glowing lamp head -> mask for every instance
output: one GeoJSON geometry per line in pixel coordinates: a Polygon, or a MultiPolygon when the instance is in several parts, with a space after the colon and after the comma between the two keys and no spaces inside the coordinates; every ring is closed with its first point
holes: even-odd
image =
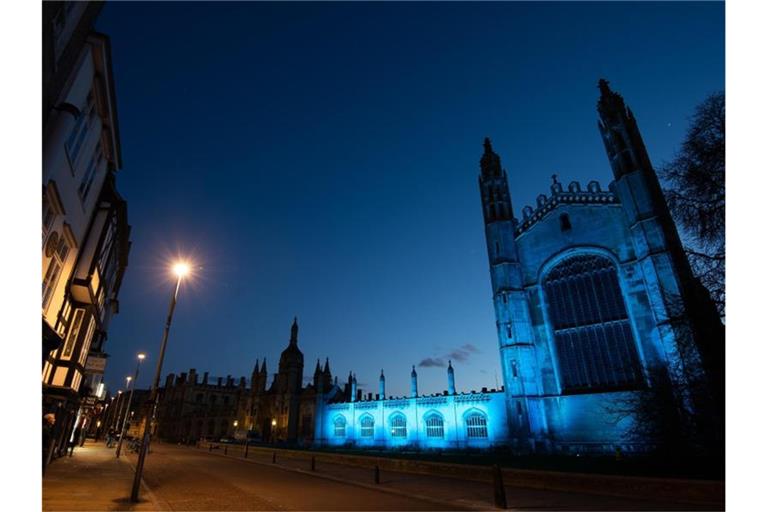
{"type": "Polygon", "coordinates": [[[142,361],[146,358],[146,354],[143,353],[139,353],[137,356],[140,361],[142,361]]]}
{"type": "Polygon", "coordinates": [[[130,383],[132,379],[132,377],[131,376],[127,376],[126,378],[127,382],[129,382],[130,383]]]}
{"type": "Polygon", "coordinates": [[[190,267],[188,263],[184,262],[177,262],[173,267],[173,272],[180,278],[185,276],[190,272],[190,267]]]}
{"type": "Polygon", "coordinates": [[[271,425],[274,426],[278,425],[277,424],[277,423],[276,419],[272,419],[271,425]]]}
{"type": "Polygon", "coordinates": [[[233,426],[236,427],[238,426],[238,422],[236,419],[233,423],[233,426]]]}

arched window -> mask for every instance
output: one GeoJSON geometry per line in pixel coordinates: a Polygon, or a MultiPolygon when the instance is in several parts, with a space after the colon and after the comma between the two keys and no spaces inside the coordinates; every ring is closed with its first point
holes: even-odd
{"type": "Polygon", "coordinates": [[[468,414],[465,419],[467,431],[467,437],[474,439],[484,439],[488,437],[487,422],[486,416],[478,412],[468,414]]]}
{"type": "Polygon", "coordinates": [[[427,416],[425,421],[426,427],[426,431],[427,437],[432,438],[444,438],[444,424],[443,417],[436,413],[432,413],[427,416]]]}
{"type": "Polygon", "coordinates": [[[547,275],[544,281],[544,290],[547,298],[550,320],[555,334],[555,345],[560,368],[561,384],[565,392],[577,393],[634,388],[641,382],[641,372],[636,347],[619,283],[615,265],[608,258],[596,255],[579,255],[567,259],[555,266],[547,275]]]}
{"type": "Polygon", "coordinates": [[[374,433],[374,421],[373,417],[369,415],[366,415],[361,418],[360,423],[360,433],[361,437],[373,437],[374,433]]]}
{"type": "Polygon", "coordinates": [[[334,435],[337,437],[346,437],[346,419],[342,416],[337,416],[334,420],[334,435]]]}
{"type": "Polygon", "coordinates": [[[391,433],[392,437],[399,438],[403,438],[407,437],[406,419],[404,415],[399,413],[392,416],[390,421],[391,433]]]}

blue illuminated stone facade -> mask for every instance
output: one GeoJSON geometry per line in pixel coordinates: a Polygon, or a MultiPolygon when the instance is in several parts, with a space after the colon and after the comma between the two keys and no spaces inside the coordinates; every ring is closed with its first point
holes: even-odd
{"type": "MultiPolygon", "coordinates": [[[[323,398],[318,398],[318,412],[316,416],[315,446],[347,446],[388,448],[426,448],[445,449],[486,448],[507,442],[506,406],[504,392],[495,390],[485,390],[479,393],[448,393],[420,396],[412,392],[411,396],[382,398],[382,393],[374,399],[360,400],[353,393],[348,399],[340,397],[340,389],[336,386],[323,398]]],[[[411,374],[412,391],[416,389],[417,376],[414,368],[411,374]]],[[[383,371],[382,376],[380,390],[383,390],[383,371]]],[[[453,375],[453,369],[449,367],[449,373],[453,375]]]]}
{"type": "Polygon", "coordinates": [[[171,391],[172,378],[163,394],[166,402],[178,397],[179,404],[166,404],[164,421],[177,422],[160,431],[175,439],[218,435],[217,427],[266,442],[317,446],[440,449],[505,448],[514,452],[597,453],[647,450],[660,441],[636,427],[649,421],[642,405],[668,396],[680,434],[675,443],[690,441],[697,446],[720,446],[723,432],[724,390],[724,328],[709,294],[693,275],[633,115],[620,96],[601,79],[597,123],[615,179],[604,190],[598,182],[561,184],[553,175],[549,195],[538,195],[535,207],[526,207],[515,217],[506,172],[487,138],[481,159],[479,182],[504,387],[468,393],[457,392],[454,370],[449,361],[446,376],[447,389],[440,394],[419,395],[417,369],[411,368],[409,396],[387,397],[384,371],[379,376],[378,394],[363,395],[351,371],[343,389],[332,376],[327,359],[322,369],[318,359],[312,384],[303,385],[304,357],[298,345],[298,322],[294,319],[288,346],[281,354],[278,371],[269,387],[265,360],[254,368],[249,391],[243,378],[238,390],[207,387],[198,391],[195,375],[179,390],[171,391]],[[239,397],[224,409],[213,403],[219,395],[235,393],[239,397]],[[205,431],[202,418],[216,418],[205,431]]]}
{"type": "Polygon", "coordinates": [[[574,182],[565,187],[553,176],[549,195],[538,195],[536,206],[522,208],[522,220],[514,216],[506,175],[487,138],[479,176],[511,443],[520,450],[580,452],[645,449],[651,440],[629,435],[635,415],[624,415],[619,422],[612,412],[620,404],[641,403],[637,395],[655,387],[660,374],[668,381],[683,424],[692,437],[701,429],[696,423],[708,394],[700,391],[717,376],[707,372],[706,358],[722,329],[710,299],[692,273],[631,110],[624,105],[623,99],[600,80],[599,127],[615,178],[606,191],[594,180],[584,187],[574,182]]]}
{"type": "Polygon", "coordinates": [[[521,219],[514,215],[506,173],[489,139],[485,140],[479,179],[504,387],[499,391],[456,394],[453,367],[448,370],[449,390],[440,395],[418,396],[415,367],[412,372],[410,397],[386,398],[382,371],[379,396],[363,401],[356,391],[356,378],[350,375],[345,396],[337,386],[316,393],[314,445],[329,446],[452,448],[507,446],[518,452],[591,453],[644,450],[655,441],[630,434],[637,415],[615,415],[617,404],[633,404],[663,382],[668,383],[683,428],[694,438],[702,429],[701,421],[713,396],[712,390],[721,388],[723,326],[705,289],[694,278],[633,115],[620,96],[603,79],[599,82],[598,125],[615,179],[604,190],[598,182],[561,184],[553,175],[549,195],[539,195],[535,207],[523,207],[521,219]]]}

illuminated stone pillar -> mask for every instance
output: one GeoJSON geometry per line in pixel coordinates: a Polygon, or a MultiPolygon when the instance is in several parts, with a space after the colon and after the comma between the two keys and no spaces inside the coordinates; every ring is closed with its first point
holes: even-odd
{"type": "Polygon", "coordinates": [[[448,392],[451,396],[456,394],[455,381],[454,370],[451,364],[451,362],[449,359],[448,371],[447,369],[448,377],[448,392]]]}
{"type": "Polygon", "coordinates": [[[385,391],[385,377],[382,368],[381,373],[379,379],[379,397],[382,401],[386,398],[385,391]]]}

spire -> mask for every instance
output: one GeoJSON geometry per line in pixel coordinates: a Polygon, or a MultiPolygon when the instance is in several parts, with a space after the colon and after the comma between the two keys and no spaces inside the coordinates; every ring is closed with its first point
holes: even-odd
{"type": "Polygon", "coordinates": [[[599,117],[598,125],[614,175],[616,179],[635,171],[641,171],[654,174],[652,166],[634,117],[629,109],[625,104],[622,96],[610,89],[608,81],[601,78],[598,82],[600,94],[597,104],[597,109],[599,117]]]}
{"type": "Polygon", "coordinates": [[[412,365],[412,368],[411,377],[416,377],[417,375],[417,374],[415,370],[415,365],[412,365]]]}
{"type": "Polygon", "coordinates": [[[484,152],[480,161],[481,173],[483,177],[500,176],[504,175],[502,170],[499,156],[493,151],[490,139],[487,136],[484,140],[484,152]]]}
{"type": "Polygon", "coordinates": [[[260,373],[266,375],[267,371],[266,362],[266,357],[264,357],[262,361],[262,363],[260,373]]]}
{"type": "Polygon", "coordinates": [[[256,360],[253,371],[254,374],[258,373],[259,369],[259,361],[257,357],[256,360]]]}
{"type": "Polygon", "coordinates": [[[456,394],[454,369],[453,368],[450,359],[449,361],[447,372],[448,376],[448,392],[451,396],[456,394]]]}
{"type": "Polygon", "coordinates": [[[412,366],[411,379],[411,397],[415,399],[418,395],[417,382],[417,375],[415,369],[415,365],[412,366]]]}
{"type": "Polygon", "coordinates": [[[379,379],[379,398],[382,400],[386,399],[385,390],[385,379],[383,370],[382,368],[381,373],[379,379]]]}
{"type": "Polygon", "coordinates": [[[319,375],[321,372],[320,360],[318,357],[315,370],[315,375],[319,375]]]}
{"type": "Polygon", "coordinates": [[[330,375],[329,359],[326,357],[323,373],[330,375]]]}
{"type": "Polygon", "coordinates": [[[292,345],[296,345],[298,340],[298,328],[297,317],[294,317],[294,320],[291,329],[291,333],[290,344],[292,345]]]}

